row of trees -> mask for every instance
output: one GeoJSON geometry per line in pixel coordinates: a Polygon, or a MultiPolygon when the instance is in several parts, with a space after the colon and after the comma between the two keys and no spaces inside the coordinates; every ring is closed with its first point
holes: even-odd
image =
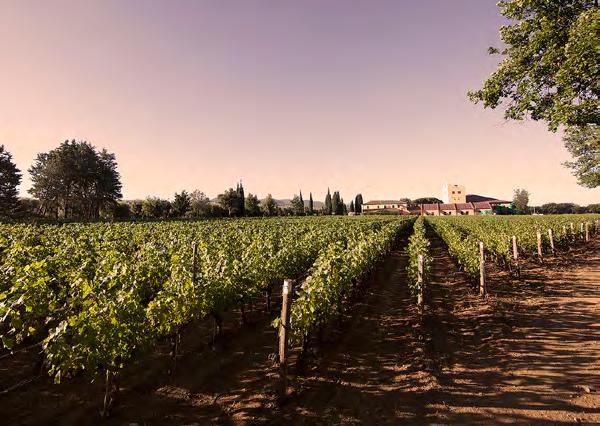
{"type": "MultiPolygon", "coordinates": [[[[249,193],[246,197],[242,182],[238,183],[235,189],[231,188],[218,195],[216,202],[211,201],[202,191],[196,190],[190,193],[184,191],[175,194],[172,200],[150,197],[145,200],[120,202],[122,188],[115,155],[104,150],[98,150],[87,141],[63,141],[59,147],[38,155],[29,170],[32,186],[28,191],[34,198],[19,200],[18,187],[23,177],[4,145],[0,145],[0,217],[35,215],[58,219],[98,219],[102,217],[127,218],[167,218],[230,217],[287,215],[348,214],[348,208],[337,190],[332,196],[328,188],[324,209],[316,211],[311,193],[306,206],[302,194],[294,195],[290,206],[280,207],[270,193],[261,201],[256,194],[249,193]]],[[[361,212],[362,198],[359,194],[350,206],[350,211],[361,212]]]]}
{"type": "Polygon", "coordinates": [[[600,213],[600,204],[591,204],[587,206],[580,206],[574,203],[547,203],[540,206],[529,206],[529,199],[530,193],[525,189],[515,189],[513,197],[513,213],[520,214],[570,214],[593,213],[600,213]]]}
{"type": "Polygon", "coordinates": [[[45,153],[39,153],[29,171],[32,185],[28,192],[35,198],[34,202],[29,201],[21,202],[18,197],[18,189],[22,176],[20,171],[14,163],[11,155],[4,146],[0,146],[0,217],[24,215],[29,209],[34,208],[36,213],[43,216],[58,218],[71,218],[98,219],[103,211],[108,211],[114,208],[117,199],[121,198],[121,185],[115,155],[104,150],[98,150],[87,142],[77,142],[73,140],[64,142],[57,148],[45,153]]]}
{"type": "MultiPolygon", "coordinates": [[[[100,151],[87,142],[64,141],[59,147],[46,153],[40,153],[29,170],[33,186],[29,191],[34,200],[19,200],[17,188],[23,177],[5,147],[0,144],[0,217],[25,215],[31,213],[52,218],[97,219],[101,217],[128,218],[180,218],[294,215],[298,216],[319,214],[332,215],[358,214],[362,212],[363,199],[360,193],[347,205],[338,190],[332,193],[328,187],[322,209],[315,209],[312,192],[306,204],[301,191],[293,197],[290,205],[279,206],[270,193],[261,201],[256,194],[249,193],[246,197],[243,185],[240,181],[235,188],[229,188],[212,201],[202,191],[196,190],[190,193],[184,191],[175,194],[173,200],[150,197],[142,201],[118,202],[121,196],[121,185],[115,155],[104,150],[100,151]]],[[[529,192],[523,188],[514,191],[513,213],[526,214],[534,212],[549,214],[564,213],[598,212],[598,205],[583,207],[570,203],[549,203],[534,209],[529,207],[529,192]]],[[[436,197],[412,199],[401,199],[411,206],[441,202],[436,197]]]]}
{"type": "Polygon", "coordinates": [[[189,218],[212,217],[238,217],[328,215],[341,215],[356,212],[355,205],[362,206],[362,195],[358,194],[349,207],[345,205],[338,191],[333,192],[333,197],[329,191],[322,209],[315,209],[312,193],[309,194],[308,203],[304,200],[302,192],[295,194],[288,205],[281,205],[269,194],[261,201],[256,194],[249,193],[246,197],[242,182],[218,195],[217,199],[212,201],[202,192],[198,190],[189,193],[185,190],[180,193],[176,193],[172,201],[154,197],[141,201],[133,201],[118,203],[114,216],[118,218],[189,218]]]}

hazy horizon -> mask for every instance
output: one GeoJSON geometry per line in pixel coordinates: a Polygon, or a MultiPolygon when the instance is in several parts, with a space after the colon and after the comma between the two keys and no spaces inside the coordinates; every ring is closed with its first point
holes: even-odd
{"type": "Polygon", "coordinates": [[[322,202],[327,188],[340,191],[346,202],[361,192],[365,200],[440,196],[445,181],[464,184],[468,193],[511,199],[515,187],[530,190],[532,206],[548,202],[574,202],[583,205],[600,202],[598,190],[583,188],[561,163],[570,158],[558,134],[550,133],[542,122],[504,122],[502,110],[485,110],[467,100],[466,91],[477,88],[497,65],[497,58],[486,55],[487,47],[498,44],[498,27],[503,22],[494,0],[420,1],[183,1],[24,2],[0,0],[0,69],[0,142],[11,152],[24,177],[19,192],[25,197],[30,184],[27,171],[37,154],[54,148],[67,139],[85,140],[116,154],[125,199],[140,199],[153,195],[171,199],[175,191],[200,189],[212,198],[241,179],[247,192],[287,200],[300,191],[322,202]]]}

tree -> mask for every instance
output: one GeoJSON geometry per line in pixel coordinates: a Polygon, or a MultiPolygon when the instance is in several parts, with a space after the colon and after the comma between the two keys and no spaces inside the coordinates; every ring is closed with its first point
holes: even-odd
{"type": "Polygon", "coordinates": [[[238,183],[238,187],[236,189],[230,188],[223,193],[218,195],[218,201],[222,208],[228,212],[228,216],[238,216],[241,214],[239,198],[240,192],[238,183]]]}
{"type": "Polygon", "coordinates": [[[37,217],[40,210],[39,205],[40,204],[39,200],[32,198],[23,198],[19,200],[18,209],[14,213],[15,216],[21,218],[26,218],[37,217]]]}
{"type": "Polygon", "coordinates": [[[520,120],[526,116],[547,122],[550,129],[554,131],[561,125],[578,126],[599,123],[598,104],[600,73],[600,51],[597,47],[597,35],[600,30],[600,10],[597,6],[597,0],[501,0],[498,4],[501,12],[511,23],[500,28],[500,36],[505,47],[501,50],[494,48],[487,49],[490,54],[499,54],[504,57],[497,69],[484,83],[480,90],[469,92],[469,97],[476,103],[481,101],[485,107],[494,108],[506,102],[505,118],[520,120]]]}
{"type": "Polygon", "coordinates": [[[363,199],[362,194],[357,194],[355,198],[355,204],[354,202],[356,213],[362,213],[362,211],[363,199]]]}
{"type": "Polygon", "coordinates": [[[211,215],[211,207],[210,200],[205,193],[199,190],[194,190],[190,195],[190,205],[188,213],[188,216],[195,218],[204,217],[211,215]]]}
{"type": "Polygon", "coordinates": [[[257,196],[252,194],[253,193],[249,193],[245,201],[245,212],[247,216],[259,216],[261,212],[260,209],[260,203],[257,196]]]}
{"type": "Polygon", "coordinates": [[[131,216],[131,205],[123,202],[118,202],[113,205],[111,213],[111,217],[114,219],[129,219],[131,216]]]}
{"type": "Polygon", "coordinates": [[[305,213],[305,209],[304,202],[301,190],[300,189],[299,198],[299,199],[301,207],[300,211],[300,215],[304,215],[305,213]]]}
{"type": "Polygon", "coordinates": [[[294,195],[292,200],[291,203],[291,211],[293,215],[298,216],[303,215],[304,213],[304,204],[301,195],[300,196],[296,195],[294,195]]]}
{"type": "Polygon", "coordinates": [[[582,211],[581,207],[573,203],[547,203],[539,207],[539,212],[545,214],[571,214],[578,213],[582,211]]]}
{"type": "Polygon", "coordinates": [[[261,202],[261,210],[265,216],[272,216],[276,213],[277,209],[277,204],[273,198],[271,194],[267,194],[267,196],[261,202]]]}
{"type": "Polygon", "coordinates": [[[122,197],[120,177],[117,168],[115,155],[104,150],[100,151],[87,142],[64,141],[59,147],[46,153],[38,154],[35,163],[29,170],[32,182],[32,187],[29,191],[32,195],[40,200],[43,214],[51,214],[62,218],[71,217],[77,217],[95,219],[99,217],[101,208],[109,209],[116,201],[122,197]]]}
{"type": "Polygon", "coordinates": [[[346,204],[345,203],[343,198],[340,199],[340,204],[341,208],[338,210],[340,211],[339,214],[343,215],[347,215],[348,213],[348,209],[346,204]]]}
{"type": "Polygon", "coordinates": [[[173,216],[178,217],[184,217],[190,209],[191,205],[191,198],[187,191],[184,190],[180,193],[175,193],[173,201],[171,205],[171,212],[173,216]]]}
{"type": "Polygon", "coordinates": [[[142,204],[142,216],[146,218],[166,218],[169,216],[171,209],[171,203],[167,200],[156,197],[148,197],[142,204]]]}
{"type": "Polygon", "coordinates": [[[586,207],[586,211],[589,213],[600,213],[600,204],[591,204],[586,207]]]}
{"type": "Polygon", "coordinates": [[[341,199],[339,191],[334,191],[331,204],[332,206],[332,214],[337,215],[342,215],[343,213],[343,203],[341,199]]]}
{"type": "Polygon", "coordinates": [[[19,205],[18,193],[17,189],[21,181],[21,175],[20,171],[12,160],[12,155],[5,149],[4,145],[0,145],[0,216],[11,216],[19,205]]]}
{"type": "Polygon", "coordinates": [[[329,187],[327,191],[327,192],[323,209],[324,209],[324,214],[327,215],[331,215],[333,210],[331,193],[330,192],[329,187]]]}
{"type": "Polygon", "coordinates": [[[442,203],[442,200],[439,199],[435,197],[421,197],[423,198],[418,198],[412,201],[413,205],[429,204],[433,204],[442,203]]]}
{"type": "Polygon", "coordinates": [[[351,200],[349,208],[349,210],[352,214],[353,213],[355,212],[354,201],[355,200],[351,200]]]}
{"type": "Polygon", "coordinates": [[[133,217],[137,217],[138,218],[143,216],[143,210],[142,212],[143,206],[143,201],[139,200],[129,201],[130,208],[130,212],[133,217]]]}
{"type": "Polygon", "coordinates": [[[314,204],[312,195],[312,191],[309,195],[309,199],[308,212],[309,215],[313,215],[314,213],[314,204]]]}
{"type": "Polygon", "coordinates": [[[576,176],[580,185],[590,188],[600,187],[600,132],[597,125],[592,124],[584,127],[571,127],[566,130],[563,140],[574,161],[566,162],[563,164],[572,169],[573,176],[576,176]]]}
{"type": "Polygon", "coordinates": [[[245,216],[245,200],[244,189],[241,181],[240,181],[237,186],[236,192],[238,197],[237,202],[237,209],[239,213],[240,216],[245,216]]]}
{"type": "Polygon", "coordinates": [[[513,201],[514,209],[516,214],[529,214],[528,202],[529,204],[529,195],[530,195],[528,191],[524,189],[515,189],[514,192],[513,201]]]}
{"type": "Polygon", "coordinates": [[[406,198],[400,198],[399,201],[402,202],[406,203],[408,207],[414,207],[415,205],[414,200],[413,202],[410,198],[406,198]]]}

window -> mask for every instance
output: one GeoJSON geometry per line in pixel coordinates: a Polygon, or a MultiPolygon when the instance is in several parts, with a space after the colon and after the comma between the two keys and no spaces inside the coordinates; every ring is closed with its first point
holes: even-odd
{"type": "Polygon", "coordinates": [[[452,194],[455,194],[455,191],[452,191],[452,194]]]}
{"type": "Polygon", "coordinates": [[[456,192],[459,194],[461,194],[461,191],[456,192]]]}

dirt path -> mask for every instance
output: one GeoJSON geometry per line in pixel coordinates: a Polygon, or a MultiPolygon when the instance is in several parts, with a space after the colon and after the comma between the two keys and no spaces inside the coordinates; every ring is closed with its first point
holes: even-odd
{"type": "MultiPolygon", "coordinates": [[[[524,281],[507,282],[506,274],[491,274],[490,294],[485,303],[474,298],[457,298],[456,285],[451,282],[442,283],[434,293],[434,305],[448,304],[454,310],[443,309],[431,318],[430,327],[442,321],[442,327],[431,328],[433,339],[442,350],[433,352],[433,359],[440,359],[436,352],[444,355],[443,348],[447,350],[448,364],[442,364],[441,373],[438,377],[441,386],[428,394],[428,415],[422,421],[426,424],[600,424],[600,277],[600,242],[597,240],[585,248],[549,261],[541,267],[530,264],[525,267],[524,281]],[[449,316],[450,327],[443,327],[444,315],[449,316]],[[440,295],[447,301],[440,304],[440,295]]],[[[439,244],[433,250],[440,252],[439,244]]]]}
{"type": "Polygon", "coordinates": [[[394,253],[379,273],[376,287],[372,288],[341,333],[340,337],[319,354],[311,371],[301,382],[296,393],[272,423],[311,424],[458,424],[462,425],[519,424],[527,425],[584,424],[600,424],[600,335],[600,243],[596,241],[585,248],[549,261],[543,267],[527,264],[523,281],[510,281],[506,273],[490,271],[490,295],[484,299],[478,297],[478,290],[457,267],[440,240],[430,234],[434,261],[433,276],[426,310],[421,323],[406,290],[404,269],[407,262],[402,253],[394,253]]]}
{"type": "Polygon", "coordinates": [[[425,345],[416,321],[417,315],[406,286],[406,255],[399,251],[392,253],[376,274],[374,282],[352,312],[352,316],[343,326],[339,337],[328,343],[317,355],[312,367],[300,381],[288,404],[283,407],[280,416],[272,419],[272,424],[385,424],[418,415],[418,408],[423,405],[414,400],[419,396],[414,390],[430,386],[433,377],[423,369],[422,360],[425,345]]]}

